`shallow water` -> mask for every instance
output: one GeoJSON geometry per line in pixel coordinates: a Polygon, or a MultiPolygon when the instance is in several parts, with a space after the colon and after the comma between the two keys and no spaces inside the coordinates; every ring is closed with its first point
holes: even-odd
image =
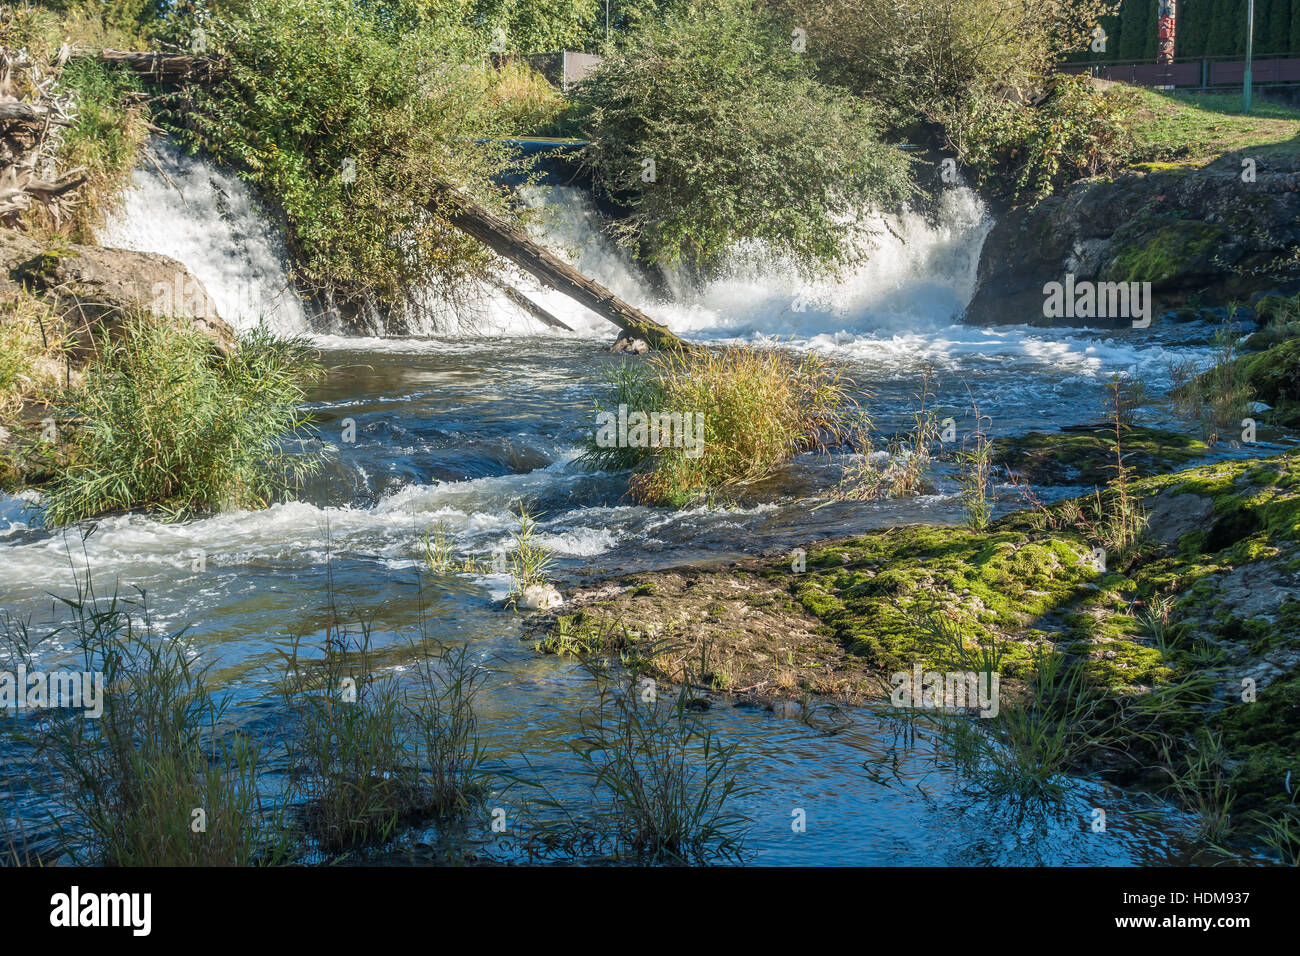
{"type": "MultiPolygon", "coordinates": [[[[144,592],[159,627],[186,627],[192,649],[248,704],[263,695],[295,638],[321,639],[331,601],[375,626],[374,642],[384,666],[402,667],[422,618],[434,639],[468,643],[489,676],[480,704],[482,741],[497,769],[530,766],[548,786],[579,801],[565,744],[594,695],[590,677],[574,663],[534,653],[515,614],[502,608],[506,577],[420,574],[423,537],[440,521],[450,530],[459,556],[488,558],[506,549],[521,504],[540,516],[541,542],[559,555],[555,576],[563,590],[582,576],[782,552],[828,537],[905,523],[960,521],[962,509],[949,479],[921,499],[835,504],[825,494],[841,474],[842,458],[808,455],[794,461],[753,499],[732,507],[648,508],[624,502],[625,476],[587,473],[574,459],[590,432],[611,334],[595,317],[536,293],[579,332],[538,335],[528,319],[490,298],[474,321],[478,335],[392,339],[315,335],[331,371],[310,396],[318,430],[309,450],[328,453],[329,466],[289,503],[172,525],[138,515],[108,517],[70,533],[45,532],[35,497],[0,499],[0,606],[42,627],[57,619],[50,595],[72,593],[76,574],[89,568],[99,591],[144,592]],[[348,418],[355,424],[355,441],[344,441],[348,418]]],[[[955,320],[973,288],[974,266],[987,224],[972,193],[955,190],[940,220],[894,223],[905,243],[881,242],[868,264],[840,284],[807,289],[777,262],[756,257],[706,289],[650,309],[675,329],[715,342],[779,339],[794,349],[816,349],[847,363],[859,400],[883,434],[906,429],[924,366],[933,365],[938,403],[966,431],[964,412],[974,397],[998,436],[1099,419],[1107,377],[1124,372],[1160,391],[1172,356],[1205,354],[1211,329],[1189,325],[1117,332],[967,327],[955,320]]],[[[1144,864],[1184,862],[1189,854],[1188,826],[1179,815],[1086,779],[1075,782],[1063,807],[1051,818],[1010,821],[1005,808],[966,793],[926,740],[902,748],[892,718],[871,708],[853,710],[839,733],[719,699],[704,717],[726,741],[740,741],[748,794],[738,807],[755,822],[747,843],[750,861],[769,864],[1144,864]],[[898,762],[895,786],[883,786],[869,770],[883,760],[898,762]],[[1090,832],[1091,807],[1107,808],[1107,832],[1090,832]],[[807,832],[790,829],[793,809],[807,810],[807,832]]],[[[585,206],[563,196],[549,199],[551,241],[616,290],[650,306],[649,293],[589,227],[585,206]]],[[[183,214],[175,209],[160,235],[127,221],[112,227],[119,240],[187,249],[183,214]]],[[[238,185],[179,169],[196,183],[191,197],[242,209],[238,185]]],[[[243,268],[266,288],[276,286],[261,238],[243,268]]],[[[244,294],[201,274],[229,262],[207,263],[200,248],[190,266],[221,294],[244,294]]],[[[306,321],[292,308],[276,320],[282,329],[306,321]]],[[[246,711],[254,733],[266,717],[261,707],[246,711]]],[[[1002,509],[1020,504],[1012,489],[1002,488],[1002,509]]],[[[162,189],[143,210],[171,202],[162,189]]]]}

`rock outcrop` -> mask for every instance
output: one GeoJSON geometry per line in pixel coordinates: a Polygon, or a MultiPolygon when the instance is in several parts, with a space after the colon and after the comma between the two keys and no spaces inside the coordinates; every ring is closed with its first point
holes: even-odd
{"type": "Polygon", "coordinates": [[[126,312],[143,310],[187,325],[207,336],[220,351],[227,352],[237,343],[235,333],[221,318],[204,286],[182,263],[165,256],[128,250],[70,244],[52,245],[11,230],[0,230],[0,294],[6,285],[41,294],[54,301],[74,341],[74,348],[83,353],[91,347],[93,334],[102,328],[111,333],[126,312]]]}
{"type": "MultiPolygon", "coordinates": [[[[1300,171],[1268,167],[1263,159],[1250,168],[1240,165],[1245,157],[1233,156],[1204,168],[1180,167],[1125,172],[1115,177],[1085,180],[1031,208],[1015,208],[1001,216],[987,238],[980,260],[978,288],[966,312],[966,321],[976,324],[1057,324],[1044,316],[1044,285],[1073,274],[1076,281],[1117,282],[1150,282],[1157,312],[1180,306],[1199,297],[1217,303],[1286,285],[1278,273],[1297,273],[1296,253],[1300,250],[1300,171]]],[[[1064,324],[1121,325],[1121,321],[1066,319],[1064,324]]]]}

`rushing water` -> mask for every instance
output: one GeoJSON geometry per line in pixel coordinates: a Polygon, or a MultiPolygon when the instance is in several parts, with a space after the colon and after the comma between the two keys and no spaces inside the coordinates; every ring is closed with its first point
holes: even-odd
{"type": "MultiPolygon", "coordinates": [[[[585,574],[660,567],[791,549],[821,538],[906,522],[958,520],[961,509],[949,480],[923,498],[872,503],[829,503],[823,492],[837,479],[842,461],[806,455],[737,507],[673,510],[634,506],[622,500],[623,476],[587,473],[573,461],[593,423],[593,407],[612,327],[557,295],[530,287],[529,293],[575,328],[574,334],[548,332],[503,300],[489,295],[442,337],[349,338],[312,331],[332,370],[310,397],[328,467],[292,502],[172,525],[138,515],[107,517],[78,532],[53,534],[42,529],[35,496],[0,499],[0,604],[39,623],[51,621],[50,593],[69,593],[78,570],[90,568],[99,589],[143,589],[159,626],[187,626],[192,649],[246,700],[263,693],[295,636],[320,637],[330,597],[376,625],[375,641],[389,666],[400,666],[420,620],[442,641],[468,642],[490,679],[481,702],[483,743],[498,764],[517,767],[522,757],[562,794],[573,762],[563,748],[593,690],[579,666],[535,653],[520,636],[520,619],[500,606],[505,577],[419,574],[423,537],[439,521],[451,531],[459,554],[487,558],[506,549],[521,503],[540,515],[541,542],[556,551],[561,589],[585,574]],[[345,418],[355,421],[356,441],[343,441],[345,418]]],[[[1184,326],[1135,332],[966,327],[957,320],[973,289],[976,262],[989,223],[975,194],[956,188],[944,196],[937,221],[905,216],[879,234],[867,263],[840,282],[805,287],[787,265],[754,248],[739,251],[733,270],[701,291],[678,290],[673,302],[659,302],[593,227],[592,211],[577,193],[529,194],[541,208],[545,239],[589,273],[681,333],[708,340],[778,340],[844,360],[882,431],[905,428],[924,365],[934,365],[939,402],[957,418],[973,395],[1000,435],[1098,419],[1105,382],[1113,372],[1132,373],[1159,390],[1171,356],[1203,353],[1208,329],[1184,326]]],[[[1157,863],[1185,860],[1188,844],[1180,817],[1090,781],[1078,780],[1058,818],[1010,824],[1000,809],[969,796],[922,739],[914,749],[898,748],[891,720],[868,708],[854,712],[846,729],[830,735],[799,720],[721,702],[705,715],[725,740],[741,740],[750,793],[740,806],[755,822],[748,844],[755,862],[897,864],[1157,863]],[[874,783],[867,766],[897,756],[898,785],[874,783]],[[1107,807],[1107,833],[1090,833],[1090,807],[1107,807]],[[791,833],[791,809],[807,809],[807,833],[791,833]]],[[[237,179],[160,148],[165,175],[149,166],[102,240],[177,256],[206,284],[225,316],[245,327],[260,313],[280,330],[310,332],[306,312],[285,279],[282,244],[237,179]]]]}

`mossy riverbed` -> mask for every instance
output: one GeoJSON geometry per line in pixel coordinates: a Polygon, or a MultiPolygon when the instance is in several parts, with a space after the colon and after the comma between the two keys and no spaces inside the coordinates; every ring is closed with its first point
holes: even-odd
{"type": "MultiPolygon", "coordinates": [[[[1221,741],[1234,812],[1277,809],[1288,802],[1287,784],[1300,762],[1300,453],[1191,467],[1137,479],[1128,488],[1147,519],[1140,542],[1120,555],[1099,556],[1092,533],[1075,520],[1070,502],[1010,514],[983,530],[949,526],[905,526],[720,566],[695,566],[612,579],[574,590],[564,606],[529,619],[528,634],[538,651],[608,656],[665,681],[690,681],[721,695],[795,700],[826,696],[848,704],[889,698],[890,676],[919,666],[944,672],[968,665],[971,649],[996,649],[1004,696],[1031,692],[1035,661],[1054,655],[1079,677],[1091,695],[1116,705],[1167,697],[1155,720],[1168,739],[1190,742],[1206,732],[1221,741]],[[942,634],[960,634],[959,650],[942,634]]],[[[1134,739],[1128,768],[1104,761],[1097,768],[1140,788],[1159,783],[1134,739]]],[[[1153,441],[1150,455],[1195,456],[1199,442],[1158,449],[1153,441]]],[[[1064,444],[1100,443],[1098,436],[1075,435],[1064,444]]],[[[1088,455],[1075,460],[1088,473],[1088,455]]]]}

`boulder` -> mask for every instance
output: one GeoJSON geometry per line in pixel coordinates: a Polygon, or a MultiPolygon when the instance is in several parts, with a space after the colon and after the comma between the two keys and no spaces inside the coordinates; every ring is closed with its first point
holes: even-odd
{"type": "Polygon", "coordinates": [[[0,230],[0,285],[16,285],[54,300],[74,339],[74,349],[84,352],[91,348],[95,331],[105,329],[111,334],[127,311],[146,311],[202,332],[224,354],[236,347],[236,333],[220,318],[214,303],[201,282],[179,261],[157,254],[73,244],[52,245],[11,230],[0,230]]]}
{"type": "Polygon", "coordinates": [[[1220,301],[1249,298],[1251,293],[1277,285],[1268,266],[1293,255],[1300,246],[1300,171],[1260,167],[1254,181],[1248,182],[1230,165],[1138,171],[1081,181],[1032,207],[1016,207],[1001,215],[985,241],[978,269],[978,286],[964,317],[973,324],[1010,324],[1127,325],[1127,321],[1044,318],[1044,285],[1073,274],[1076,281],[1113,282],[1150,282],[1157,312],[1182,305],[1193,295],[1220,301]]]}

